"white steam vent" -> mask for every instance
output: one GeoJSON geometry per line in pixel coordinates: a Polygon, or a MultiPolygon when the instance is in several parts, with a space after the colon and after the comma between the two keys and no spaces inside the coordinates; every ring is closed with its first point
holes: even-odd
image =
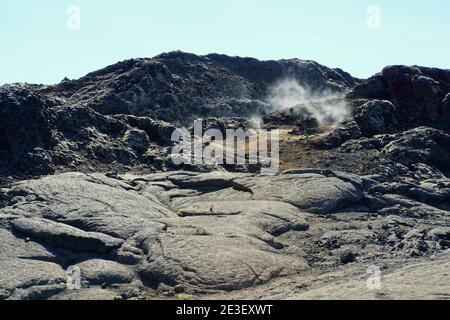
{"type": "Polygon", "coordinates": [[[347,119],[351,116],[351,109],[348,104],[343,95],[325,91],[319,92],[315,92],[300,84],[294,79],[284,79],[275,83],[269,90],[267,101],[273,108],[273,111],[281,111],[290,109],[300,113],[306,113],[317,119],[321,126],[327,126],[340,123],[347,119]]]}

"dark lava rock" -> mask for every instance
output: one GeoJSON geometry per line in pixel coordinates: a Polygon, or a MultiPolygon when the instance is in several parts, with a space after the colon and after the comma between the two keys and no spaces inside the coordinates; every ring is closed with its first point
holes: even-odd
{"type": "Polygon", "coordinates": [[[148,135],[143,131],[138,129],[131,129],[125,133],[124,140],[125,146],[129,147],[129,148],[138,152],[139,153],[143,153],[148,150],[150,143],[148,135]]]}
{"type": "Polygon", "coordinates": [[[450,168],[450,135],[435,129],[423,127],[408,131],[398,136],[399,137],[387,145],[382,152],[390,158],[398,162],[408,166],[421,163],[436,167],[444,172],[449,172],[450,168]]]}
{"type": "Polygon", "coordinates": [[[268,87],[277,80],[287,77],[292,77],[315,90],[332,90],[341,92],[352,87],[358,81],[340,70],[330,69],[311,61],[294,60],[270,61],[259,61],[255,59],[237,58],[218,55],[201,56],[180,52],[169,52],[150,59],[137,59],[124,61],[92,73],[78,80],[66,82],[46,89],[47,92],[66,97],[70,103],[84,102],[93,109],[104,115],[125,114],[149,117],[170,122],[191,122],[197,117],[233,117],[248,116],[267,107],[262,101],[265,97],[268,87]],[[92,83],[97,84],[93,89],[92,83]]]}
{"type": "Polygon", "coordinates": [[[305,117],[302,122],[298,125],[298,128],[290,132],[290,134],[301,135],[309,135],[316,134],[320,132],[320,125],[317,119],[313,117],[309,116],[310,117],[305,117]]]}
{"type": "Polygon", "coordinates": [[[356,256],[353,252],[346,252],[341,255],[340,260],[342,264],[347,264],[355,262],[357,257],[356,256]]]}
{"type": "Polygon", "coordinates": [[[291,126],[298,126],[303,120],[305,116],[304,114],[293,108],[289,108],[289,109],[277,111],[271,113],[264,116],[263,119],[264,124],[268,127],[291,126]]]}
{"type": "MultiPolygon", "coordinates": [[[[335,272],[336,251],[341,263],[372,263],[380,259],[422,257],[443,253],[448,244],[448,212],[416,199],[409,198],[408,190],[413,189],[412,183],[377,182],[379,177],[365,177],[328,170],[310,169],[296,169],[277,176],[267,176],[222,172],[201,173],[178,171],[139,175],[130,174],[116,175],[112,178],[102,174],[65,173],[19,182],[4,192],[9,196],[22,197],[21,201],[0,209],[0,295],[2,299],[41,298],[66,298],[67,271],[62,268],[71,265],[80,269],[83,286],[78,294],[91,294],[98,299],[104,297],[104,287],[125,298],[150,297],[154,294],[185,294],[194,296],[227,291],[251,290],[260,285],[271,285],[278,279],[292,279],[308,277],[316,281],[317,272],[335,272]],[[364,206],[369,196],[377,198],[380,206],[369,209],[364,206]]],[[[413,187],[434,190],[434,194],[444,194],[450,185],[447,178],[429,180],[413,187]]]]}
{"type": "Polygon", "coordinates": [[[171,135],[176,126],[191,127],[196,118],[217,118],[218,128],[246,126],[250,123],[237,119],[248,119],[254,116],[261,116],[271,111],[271,106],[264,102],[269,88],[275,81],[291,77],[314,91],[344,92],[353,87],[359,81],[339,69],[330,69],[315,62],[298,60],[264,61],[218,55],[201,56],[180,52],[171,52],[149,59],[136,59],[124,61],[89,74],[78,80],[66,80],[54,86],[42,86],[25,84],[4,86],[0,88],[0,176],[19,175],[37,176],[76,168],[86,171],[119,169],[124,166],[143,166],[153,170],[170,166],[167,147],[171,146],[171,135]],[[222,118],[236,119],[233,123],[227,120],[222,118]]]}
{"type": "MultiPolygon", "coordinates": [[[[382,163],[386,159],[406,166],[421,163],[443,170],[447,167],[446,139],[431,131],[408,138],[410,133],[404,138],[390,134],[424,124],[444,130],[450,122],[450,76],[448,71],[418,67],[391,66],[363,83],[339,69],[330,69],[311,61],[293,60],[267,61],[218,55],[198,56],[181,52],[171,52],[149,59],[127,60],[89,74],[78,80],[67,80],[53,86],[22,85],[7,85],[0,88],[0,176],[35,176],[76,169],[84,172],[101,171],[118,171],[134,167],[151,172],[171,168],[170,156],[171,136],[176,127],[183,126],[190,129],[195,119],[203,118],[205,129],[252,128],[252,118],[263,118],[267,127],[294,126],[298,128],[291,133],[308,135],[320,133],[327,125],[331,128],[329,132],[311,141],[314,146],[328,150],[335,149],[346,143],[347,158],[341,158],[344,164],[353,152],[360,152],[345,170],[359,172],[352,163],[365,163],[358,160],[369,150],[378,157],[386,157],[375,163],[382,163]],[[349,91],[347,104],[354,107],[354,118],[338,124],[316,119],[311,110],[319,101],[274,112],[265,101],[272,85],[283,79],[293,79],[313,92],[331,92],[328,105],[340,105],[342,95],[349,91]],[[375,140],[359,140],[364,136],[375,140]]],[[[389,172],[403,171],[390,167],[389,172]]]]}
{"type": "Polygon", "coordinates": [[[427,126],[446,130],[450,129],[450,122],[448,122],[448,109],[443,101],[445,97],[450,91],[450,70],[445,70],[415,66],[410,67],[404,66],[390,66],[385,68],[382,72],[364,81],[360,84],[356,86],[348,96],[351,99],[370,99],[389,100],[395,105],[396,109],[395,114],[402,129],[409,129],[421,126],[427,126]]]}
{"type": "Polygon", "coordinates": [[[0,170],[5,176],[7,172],[21,171],[25,173],[36,171],[44,173],[53,171],[52,162],[42,151],[54,148],[56,144],[56,140],[54,134],[54,129],[48,120],[51,119],[52,115],[50,108],[58,103],[56,100],[39,95],[32,90],[28,89],[26,85],[7,85],[0,88],[0,170]]]}
{"type": "Polygon", "coordinates": [[[361,129],[362,134],[367,137],[371,137],[378,134],[391,133],[395,133],[398,129],[398,123],[395,117],[395,106],[391,102],[387,101],[378,100],[374,100],[365,104],[357,109],[354,119],[361,129]]]}
{"type": "Polygon", "coordinates": [[[324,136],[317,140],[312,141],[313,145],[321,149],[332,149],[336,148],[340,146],[347,141],[352,140],[358,139],[362,137],[361,129],[355,121],[351,120],[338,125],[330,130],[331,131],[324,136]]]}

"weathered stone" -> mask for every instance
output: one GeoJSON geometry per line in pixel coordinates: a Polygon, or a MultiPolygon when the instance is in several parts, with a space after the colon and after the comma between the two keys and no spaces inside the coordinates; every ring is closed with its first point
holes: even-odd
{"type": "Polygon", "coordinates": [[[333,128],[330,132],[325,134],[325,136],[318,138],[320,139],[313,140],[312,144],[317,147],[323,149],[333,149],[338,147],[350,140],[358,139],[362,137],[361,129],[357,123],[353,120],[349,120],[342,123],[333,128]]]}
{"type": "Polygon", "coordinates": [[[364,81],[360,84],[356,86],[348,96],[353,99],[357,98],[388,100],[392,102],[396,107],[395,114],[401,129],[410,129],[421,126],[427,126],[439,129],[449,130],[448,113],[442,107],[441,102],[444,98],[445,94],[450,91],[450,72],[445,70],[415,66],[388,66],[380,73],[364,81]]]}
{"type": "Polygon", "coordinates": [[[317,174],[304,174],[302,175],[286,175],[271,178],[267,177],[261,177],[238,179],[234,181],[235,187],[241,190],[246,190],[252,194],[252,198],[256,200],[281,200],[294,205],[299,208],[312,213],[326,214],[357,204],[363,199],[362,190],[350,183],[334,177],[327,177],[317,174]]]}
{"type": "Polygon", "coordinates": [[[439,227],[430,231],[428,235],[433,238],[435,239],[444,240],[450,240],[450,227],[439,227]]]}
{"type": "Polygon", "coordinates": [[[385,147],[382,152],[393,160],[409,166],[420,163],[434,166],[444,171],[448,171],[450,167],[450,135],[446,134],[445,132],[430,128],[422,127],[405,132],[385,147]]]}
{"type": "Polygon", "coordinates": [[[19,215],[26,217],[43,218],[71,225],[86,231],[105,233],[114,237],[125,239],[131,236],[145,226],[151,227],[159,224],[154,219],[164,217],[173,217],[177,214],[159,202],[157,198],[150,195],[141,195],[129,185],[118,180],[111,179],[103,175],[86,175],[78,173],[68,173],[55,176],[51,176],[38,180],[26,181],[17,185],[11,192],[18,188],[24,192],[37,195],[45,201],[31,202],[25,202],[14,208],[5,208],[6,212],[10,210],[19,215]]]}
{"type": "Polygon", "coordinates": [[[125,146],[129,147],[130,149],[134,150],[139,153],[144,153],[149,147],[150,143],[149,139],[147,135],[144,131],[137,129],[134,129],[127,131],[124,137],[124,140],[125,146]]]}
{"type": "Polygon", "coordinates": [[[174,285],[182,283],[191,286],[202,289],[231,291],[266,283],[275,277],[302,271],[307,267],[304,261],[277,254],[268,247],[264,250],[242,240],[224,236],[190,235],[186,236],[162,234],[160,235],[146,236],[144,241],[149,242],[149,262],[142,267],[141,274],[149,280],[174,285]]]}
{"type": "Polygon", "coordinates": [[[371,137],[375,135],[387,133],[391,133],[395,132],[399,129],[397,121],[395,118],[395,106],[389,101],[374,100],[367,103],[362,106],[356,111],[354,119],[361,129],[362,134],[367,137],[371,137]]]}
{"type": "MultiPolygon", "coordinates": [[[[397,254],[420,258],[447,249],[445,232],[429,231],[430,227],[411,228],[421,221],[433,221],[442,225],[448,211],[432,206],[446,197],[446,190],[450,185],[445,178],[424,180],[420,183],[392,182],[381,176],[361,177],[343,172],[320,169],[294,169],[277,176],[257,176],[246,174],[218,173],[170,172],[144,176],[116,175],[112,179],[100,174],[90,175],[71,173],[22,182],[5,191],[6,199],[22,197],[21,201],[0,210],[0,228],[12,228],[14,235],[4,231],[17,249],[17,253],[9,248],[1,266],[18,265],[27,270],[42,269],[36,276],[39,282],[25,288],[21,284],[27,277],[19,272],[0,286],[2,298],[39,299],[90,299],[95,294],[104,299],[127,298],[145,298],[148,293],[142,292],[143,287],[165,296],[222,291],[246,290],[299,274],[308,274],[310,268],[317,264],[336,264],[336,256],[347,252],[358,253],[358,263],[378,254],[384,245],[397,254]],[[82,285],[81,293],[69,293],[65,287],[65,272],[61,266],[80,266],[82,285]],[[369,214],[366,205],[377,214],[369,214]]],[[[343,256],[342,263],[353,261],[343,256]]]]}
{"type": "MultiPolygon", "coordinates": [[[[449,71],[421,67],[391,66],[367,80],[358,80],[339,69],[330,69],[311,61],[292,60],[266,61],[217,55],[199,56],[173,51],[150,59],[127,60],[74,81],[68,80],[53,86],[19,84],[2,86],[0,94],[0,299],[143,299],[167,297],[181,299],[214,293],[230,298],[238,294],[251,299],[297,296],[324,284],[342,289],[361,275],[364,281],[362,292],[366,292],[366,269],[369,264],[392,270],[409,266],[412,260],[429,265],[450,247],[449,231],[450,191],[449,173],[450,75],[449,71]],[[254,172],[252,166],[185,166],[183,171],[161,172],[175,167],[170,160],[171,136],[176,126],[191,128],[194,119],[203,118],[204,129],[249,128],[265,115],[270,128],[278,129],[280,125],[299,125],[298,131],[280,131],[280,165],[286,168],[297,168],[276,176],[262,176],[224,171],[254,172]],[[277,113],[283,106],[268,98],[274,85],[284,79],[292,79],[308,89],[306,102],[277,113]],[[69,290],[66,283],[68,265],[81,269],[81,290],[69,290]],[[107,174],[61,173],[70,170],[85,172],[110,172],[107,174]],[[350,274],[344,264],[353,262],[356,272],[350,274]],[[321,117],[324,103],[334,111],[321,117]],[[333,116],[335,112],[347,118],[333,116]]],[[[435,271],[441,285],[428,290],[428,296],[443,298],[449,288],[442,268],[435,271]]],[[[390,298],[389,287],[382,297],[390,298]]]]}
{"type": "Polygon", "coordinates": [[[91,285],[104,285],[123,284],[132,282],[135,276],[133,272],[130,268],[113,261],[94,259],[92,260],[88,260],[78,264],[76,266],[80,268],[82,280],[86,282],[91,285]]]}
{"type": "Polygon", "coordinates": [[[22,234],[29,236],[31,238],[59,248],[63,248],[83,252],[85,251],[90,252],[106,253],[120,246],[124,241],[104,234],[92,232],[86,232],[70,226],[48,220],[37,218],[19,218],[11,221],[11,223],[14,229],[22,234]]]}
{"type": "Polygon", "coordinates": [[[65,289],[66,277],[66,273],[58,263],[60,259],[44,247],[34,242],[26,242],[21,239],[17,238],[7,230],[0,228],[0,287],[0,300],[7,299],[45,299],[65,289]]]}
{"type": "Polygon", "coordinates": [[[81,290],[66,290],[52,297],[48,300],[54,300],[75,301],[100,301],[98,300],[107,301],[118,300],[121,298],[120,294],[113,291],[94,287],[92,288],[84,288],[81,290]]]}

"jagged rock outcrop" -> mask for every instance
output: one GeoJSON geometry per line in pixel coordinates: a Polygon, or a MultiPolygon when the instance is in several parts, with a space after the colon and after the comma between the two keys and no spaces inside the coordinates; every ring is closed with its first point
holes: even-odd
{"type": "Polygon", "coordinates": [[[13,175],[43,175],[70,168],[111,166],[115,164],[124,165],[159,165],[148,152],[152,146],[164,154],[164,148],[169,145],[170,135],[174,127],[166,123],[148,118],[140,118],[126,115],[114,117],[101,115],[88,107],[68,106],[64,100],[49,97],[33,87],[12,85],[0,88],[0,111],[3,115],[0,119],[1,138],[0,143],[0,160],[2,164],[0,174],[4,176],[13,175]]]}
{"type": "Polygon", "coordinates": [[[50,107],[57,104],[56,100],[44,97],[30,90],[25,86],[7,86],[0,88],[0,160],[2,171],[6,168],[14,169],[16,171],[25,171],[29,169],[38,173],[47,173],[53,169],[53,161],[45,152],[54,148],[56,143],[52,126],[47,122],[51,116],[50,107]]]}
{"type": "Polygon", "coordinates": [[[349,120],[337,125],[333,128],[323,136],[318,139],[313,141],[312,144],[316,147],[323,149],[334,149],[340,146],[346,142],[352,140],[356,140],[362,137],[361,127],[353,120],[349,120]]]}
{"type": "Polygon", "coordinates": [[[449,71],[419,67],[390,66],[370,79],[361,82],[339,69],[330,69],[311,61],[293,60],[267,61],[218,55],[198,56],[180,52],[172,52],[149,59],[128,60],[92,73],[78,80],[67,80],[53,86],[9,85],[0,88],[0,175],[4,177],[13,176],[35,176],[76,169],[87,172],[104,171],[119,171],[131,167],[147,172],[172,169],[169,153],[172,142],[170,137],[177,125],[191,126],[194,119],[202,117],[210,128],[247,127],[254,125],[252,118],[264,118],[267,126],[274,127],[288,125],[298,127],[292,133],[312,135],[328,131],[327,126],[333,128],[320,140],[313,143],[323,149],[333,149],[350,140],[381,134],[394,133],[424,125],[443,130],[449,130],[450,111],[448,95],[450,90],[449,71]],[[266,102],[270,87],[281,79],[293,79],[312,92],[347,94],[348,103],[331,99],[326,103],[341,108],[341,102],[355,108],[353,118],[337,124],[320,123],[311,112],[315,102],[272,114],[271,105],[266,102]]]}
{"type": "Polygon", "coordinates": [[[172,52],[149,59],[137,59],[124,61],[92,73],[78,80],[66,80],[54,86],[8,85],[0,88],[0,148],[1,176],[20,175],[36,176],[69,169],[82,168],[86,171],[119,169],[125,166],[140,166],[144,170],[158,170],[169,166],[167,146],[171,145],[170,138],[175,125],[192,126],[193,120],[200,118],[223,118],[244,119],[271,111],[271,106],[264,101],[269,88],[274,82],[287,77],[295,79],[312,90],[343,92],[354,86],[358,81],[340,69],[329,69],[315,62],[298,60],[265,61],[217,55],[201,56],[180,52],[172,52]]]}
{"type": "Polygon", "coordinates": [[[297,128],[291,132],[293,134],[300,134],[311,135],[320,132],[320,124],[316,118],[303,106],[299,105],[291,108],[272,112],[268,114],[263,117],[264,128],[268,128],[275,129],[282,127],[287,127],[292,126],[297,128]]]}
{"type": "Polygon", "coordinates": [[[403,130],[423,126],[427,126],[445,130],[450,130],[450,122],[448,122],[448,109],[443,101],[445,97],[450,91],[450,71],[433,68],[429,68],[416,66],[409,67],[405,66],[390,66],[385,68],[382,72],[366,80],[361,84],[357,85],[348,96],[353,99],[367,99],[371,100],[375,99],[391,101],[396,106],[395,116],[403,130]]]}
{"type": "Polygon", "coordinates": [[[439,169],[443,172],[448,173],[450,168],[450,135],[438,130],[424,127],[419,128],[408,131],[396,137],[394,140],[384,147],[382,152],[392,159],[398,162],[409,166],[413,164],[425,164],[439,169]]]}
{"type": "Polygon", "coordinates": [[[422,127],[395,134],[376,135],[370,138],[360,138],[348,139],[343,143],[340,139],[331,140],[330,135],[324,139],[317,141],[318,146],[327,148],[327,159],[317,159],[317,166],[324,167],[360,174],[380,174],[389,179],[407,175],[419,179],[426,177],[438,177],[444,175],[448,176],[450,163],[449,140],[449,135],[442,131],[433,128],[422,127]],[[324,145],[327,141],[330,145],[324,145]]]}
{"type": "Polygon", "coordinates": [[[398,130],[398,123],[395,117],[395,106],[391,102],[387,101],[374,100],[365,104],[357,109],[354,117],[355,121],[359,126],[363,135],[369,137],[380,134],[393,133],[398,130]]]}
{"type": "Polygon", "coordinates": [[[104,115],[125,114],[150,117],[171,122],[191,122],[197,117],[225,117],[248,116],[264,110],[267,106],[263,102],[268,88],[273,82],[290,76],[314,90],[332,90],[341,92],[354,86],[357,80],[341,70],[330,69],[315,62],[298,60],[264,61],[248,58],[229,57],[221,55],[198,56],[181,52],[171,52],[149,59],[137,59],[124,61],[88,75],[78,80],[65,82],[45,89],[44,92],[64,97],[70,105],[86,105],[104,115]]]}

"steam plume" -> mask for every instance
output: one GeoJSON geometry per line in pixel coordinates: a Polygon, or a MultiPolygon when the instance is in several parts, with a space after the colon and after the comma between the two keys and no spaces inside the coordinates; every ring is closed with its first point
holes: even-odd
{"type": "Polygon", "coordinates": [[[269,90],[267,101],[272,107],[274,111],[281,111],[291,109],[295,112],[304,112],[316,118],[320,125],[332,125],[340,123],[349,118],[351,114],[351,109],[342,94],[333,93],[328,91],[315,92],[300,84],[294,79],[284,79],[274,84],[269,90]]]}

